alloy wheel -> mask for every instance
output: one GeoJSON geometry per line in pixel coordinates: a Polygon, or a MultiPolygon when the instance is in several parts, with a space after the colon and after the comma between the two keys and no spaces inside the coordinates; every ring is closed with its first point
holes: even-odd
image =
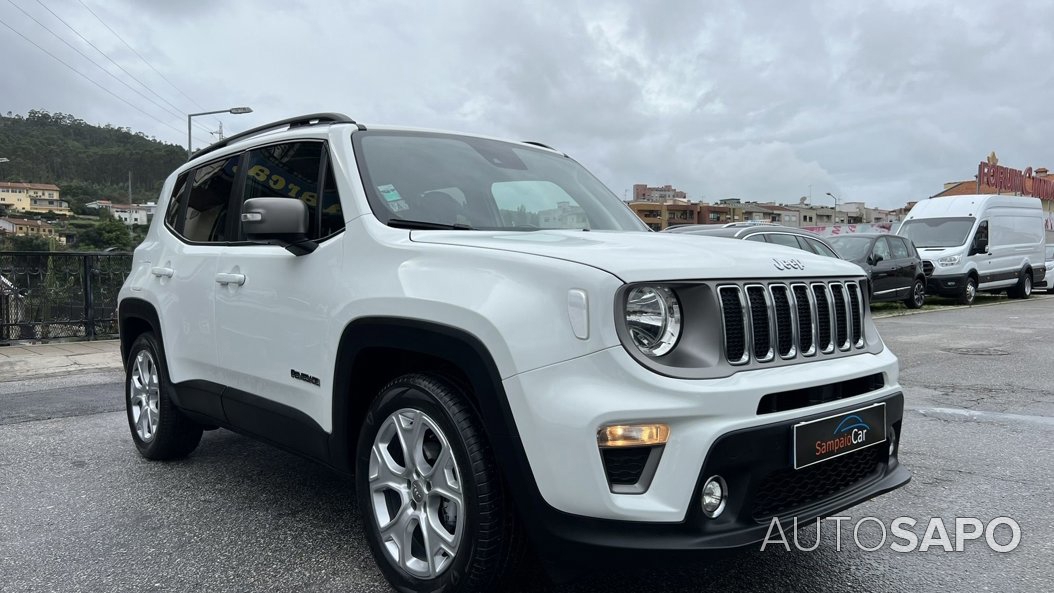
{"type": "Polygon", "coordinates": [[[412,576],[424,579],[434,578],[441,574],[453,563],[461,544],[466,513],[461,475],[449,441],[437,423],[420,410],[405,408],[390,414],[378,430],[370,454],[368,481],[373,514],[377,522],[382,547],[396,564],[412,576]]]}
{"type": "Polygon", "coordinates": [[[132,419],[137,434],[142,441],[149,442],[153,439],[158,427],[159,415],[160,388],[156,363],[151,353],[145,349],[139,351],[134,360],[130,380],[130,392],[132,419]]]}
{"type": "Polygon", "coordinates": [[[920,283],[915,283],[913,297],[916,306],[920,307],[924,304],[925,292],[924,286],[920,283]]]}
{"type": "Polygon", "coordinates": [[[976,295],[976,284],[972,279],[968,279],[966,287],[966,294],[968,302],[972,303],[976,295]]]}

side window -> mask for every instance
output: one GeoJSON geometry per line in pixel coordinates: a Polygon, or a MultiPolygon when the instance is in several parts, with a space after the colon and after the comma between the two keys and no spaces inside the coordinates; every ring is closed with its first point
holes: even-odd
{"type": "Polygon", "coordinates": [[[902,240],[896,238],[888,237],[885,239],[890,243],[892,254],[894,259],[905,259],[909,257],[907,247],[902,240]]]}
{"type": "Polygon", "coordinates": [[[797,242],[800,249],[811,253],[815,252],[815,251],[806,238],[801,236],[795,236],[797,242]]]}
{"type": "MultiPolygon", "coordinates": [[[[313,239],[319,238],[319,176],[324,146],[322,142],[303,141],[268,146],[249,151],[245,177],[243,200],[262,197],[278,197],[301,200],[307,205],[309,212],[309,237],[313,239]]],[[[336,205],[339,211],[339,198],[336,205]]]]}
{"type": "Polygon", "coordinates": [[[187,201],[186,214],[180,234],[188,240],[196,242],[223,242],[227,240],[226,231],[228,208],[240,157],[235,156],[225,160],[217,161],[201,166],[193,171],[190,193],[187,201]]]}
{"type": "Polygon", "coordinates": [[[187,180],[189,176],[189,172],[183,172],[176,180],[166,213],[165,220],[169,227],[177,232],[181,231],[179,224],[180,220],[179,217],[182,206],[185,199],[185,192],[187,180]]]}
{"type": "Polygon", "coordinates": [[[749,235],[744,239],[748,241],[763,242],[768,242],[763,234],[758,233],[756,234],[749,235]]]}
{"type": "Polygon", "coordinates": [[[792,235],[786,234],[775,233],[767,235],[769,242],[790,247],[797,249],[801,249],[796,237],[792,235]]]}
{"type": "Polygon", "coordinates": [[[879,256],[885,261],[889,261],[891,258],[891,253],[887,242],[884,237],[880,237],[875,241],[872,253],[877,256],[879,256]]]}
{"type": "Polygon", "coordinates": [[[815,239],[809,238],[804,239],[812,246],[814,251],[818,253],[829,257],[838,258],[837,254],[823,243],[815,239]]]}
{"type": "Polygon", "coordinates": [[[321,195],[320,222],[319,237],[323,238],[345,229],[345,221],[332,167],[330,163],[326,168],[326,173],[321,195]]]}

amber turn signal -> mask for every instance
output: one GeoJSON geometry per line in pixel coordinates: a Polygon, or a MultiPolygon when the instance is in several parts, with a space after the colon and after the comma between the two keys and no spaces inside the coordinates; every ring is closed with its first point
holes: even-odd
{"type": "Polygon", "coordinates": [[[625,447],[633,447],[663,445],[667,442],[669,435],[669,427],[664,424],[641,424],[639,425],[612,425],[601,428],[597,434],[598,445],[602,448],[625,447]]]}

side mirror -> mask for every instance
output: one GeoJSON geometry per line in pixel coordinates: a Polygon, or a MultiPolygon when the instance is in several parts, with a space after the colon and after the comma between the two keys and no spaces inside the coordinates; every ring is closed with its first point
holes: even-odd
{"type": "Polygon", "coordinates": [[[986,253],[988,248],[988,243],[982,240],[975,243],[971,251],[971,255],[975,254],[986,253]]]}
{"type": "Polygon", "coordinates": [[[281,245],[296,256],[304,255],[313,252],[318,244],[308,238],[309,224],[309,211],[305,203],[297,199],[272,197],[246,199],[242,206],[240,220],[247,239],[253,242],[281,245]]]}
{"type": "Polygon", "coordinates": [[[877,253],[873,253],[871,257],[872,262],[872,266],[884,260],[883,256],[877,253]]]}

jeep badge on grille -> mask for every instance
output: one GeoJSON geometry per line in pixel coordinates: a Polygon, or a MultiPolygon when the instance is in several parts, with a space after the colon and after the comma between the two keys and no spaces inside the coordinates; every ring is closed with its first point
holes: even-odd
{"type": "Polygon", "coordinates": [[[781,259],[773,258],[774,267],[779,270],[787,270],[791,269],[804,270],[804,265],[799,259],[781,259]]]}

